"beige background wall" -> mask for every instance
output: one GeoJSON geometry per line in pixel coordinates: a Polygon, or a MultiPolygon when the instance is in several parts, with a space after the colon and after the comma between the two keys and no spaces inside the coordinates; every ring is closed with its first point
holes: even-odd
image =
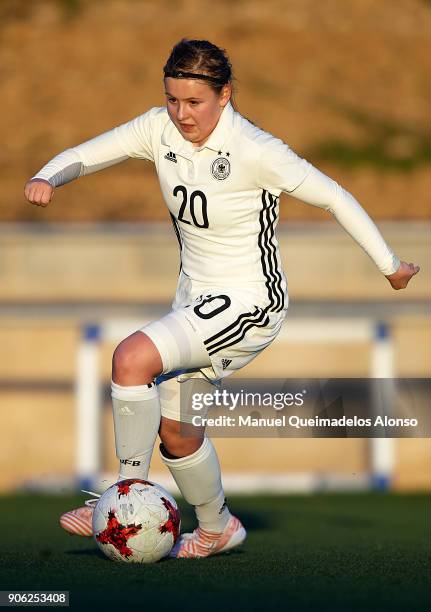
{"type": "MultiPolygon", "coordinates": [[[[175,239],[170,230],[159,227],[142,231],[71,229],[34,233],[30,228],[5,231],[0,251],[1,279],[4,294],[0,306],[0,398],[4,436],[0,452],[0,488],[5,489],[29,480],[73,475],[75,446],[75,403],[74,390],[77,352],[83,323],[90,321],[100,322],[106,317],[130,317],[138,321],[158,316],[170,306],[165,302],[173,293],[178,265],[175,239]],[[161,305],[144,305],[148,301],[161,305]]],[[[407,292],[393,292],[365,255],[334,227],[300,227],[279,234],[290,282],[291,316],[285,327],[308,309],[314,318],[320,314],[331,315],[338,319],[347,315],[351,323],[370,315],[387,320],[391,327],[395,349],[395,370],[397,377],[431,376],[431,322],[429,270],[430,248],[427,226],[400,227],[389,225],[382,229],[394,248],[413,255],[413,259],[423,264],[423,269],[407,292]],[[309,265],[304,264],[315,250],[316,256],[309,265]]],[[[256,439],[239,441],[218,439],[215,443],[220,450],[225,472],[290,473],[335,473],[353,476],[367,470],[368,442],[364,440],[256,439]]],[[[350,344],[287,342],[281,337],[242,372],[241,377],[290,377],[370,376],[370,342],[350,344]]],[[[397,441],[395,486],[400,489],[431,487],[431,446],[426,438],[397,441]]],[[[109,471],[116,470],[109,400],[104,409],[104,468],[109,471]]],[[[114,341],[101,344],[101,379],[108,384],[114,341]]],[[[155,472],[164,471],[156,454],[153,466],[155,472]]]]}

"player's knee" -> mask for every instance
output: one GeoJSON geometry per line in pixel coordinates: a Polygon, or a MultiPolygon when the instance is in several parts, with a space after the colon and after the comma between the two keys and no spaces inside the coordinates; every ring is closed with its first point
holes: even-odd
{"type": "Polygon", "coordinates": [[[130,347],[128,342],[124,339],[116,348],[113,354],[113,358],[112,362],[114,371],[118,374],[129,374],[135,370],[142,368],[142,354],[130,347]]]}
{"type": "Polygon", "coordinates": [[[116,348],[113,355],[112,364],[112,369],[113,379],[121,384],[136,384],[149,382],[161,373],[163,367],[160,356],[156,348],[149,338],[141,332],[136,332],[121,342],[116,348]],[[129,382],[133,379],[136,382],[129,382]]]}
{"type": "Polygon", "coordinates": [[[172,457],[184,457],[192,454],[198,450],[202,444],[204,436],[204,433],[198,429],[185,423],[175,422],[174,424],[170,424],[163,423],[160,429],[159,434],[165,451],[172,457]],[[183,427],[191,429],[189,431],[183,431],[183,427]]]}

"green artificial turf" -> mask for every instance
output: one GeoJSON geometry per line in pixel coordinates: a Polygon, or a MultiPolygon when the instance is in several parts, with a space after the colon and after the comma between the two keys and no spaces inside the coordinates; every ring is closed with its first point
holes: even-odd
{"type": "MultiPolygon", "coordinates": [[[[82,503],[82,498],[27,495],[0,498],[1,509],[0,586],[1,590],[20,589],[70,590],[71,607],[77,609],[91,604],[110,609],[133,605],[143,610],[297,610],[422,610],[431,608],[431,495],[375,495],[371,494],[323,495],[308,496],[229,497],[229,506],[242,520],[248,531],[248,539],[241,550],[201,560],[165,560],[153,565],[134,565],[111,562],[100,553],[91,539],[70,536],[58,526],[58,514],[82,503]]],[[[194,527],[192,513],[182,505],[183,530],[194,527]]]]}

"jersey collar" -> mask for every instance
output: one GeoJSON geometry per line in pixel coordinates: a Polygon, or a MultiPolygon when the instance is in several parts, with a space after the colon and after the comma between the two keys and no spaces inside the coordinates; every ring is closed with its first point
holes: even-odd
{"type": "Polygon", "coordinates": [[[175,153],[191,160],[193,153],[204,148],[208,148],[217,152],[225,148],[225,143],[231,135],[233,126],[235,112],[230,102],[229,102],[224,109],[216,126],[210,136],[201,149],[197,149],[188,141],[183,138],[171,120],[168,121],[162,133],[161,140],[162,144],[170,147],[175,153]]]}
{"type": "Polygon", "coordinates": [[[224,146],[228,138],[232,133],[234,117],[234,110],[230,102],[227,103],[215,128],[203,146],[210,149],[217,151],[224,149],[224,146]]]}

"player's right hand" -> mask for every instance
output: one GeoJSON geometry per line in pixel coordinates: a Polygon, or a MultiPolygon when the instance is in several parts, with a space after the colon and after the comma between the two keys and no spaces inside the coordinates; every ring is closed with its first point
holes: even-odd
{"type": "Polygon", "coordinates": [[[39,206],[45,207],[49,204],[53,197],[54,193],[54,187],[47,181],[38,179],[34,179],[26,182],[24,193],[27,200],[32,204],[39,206]]]}

